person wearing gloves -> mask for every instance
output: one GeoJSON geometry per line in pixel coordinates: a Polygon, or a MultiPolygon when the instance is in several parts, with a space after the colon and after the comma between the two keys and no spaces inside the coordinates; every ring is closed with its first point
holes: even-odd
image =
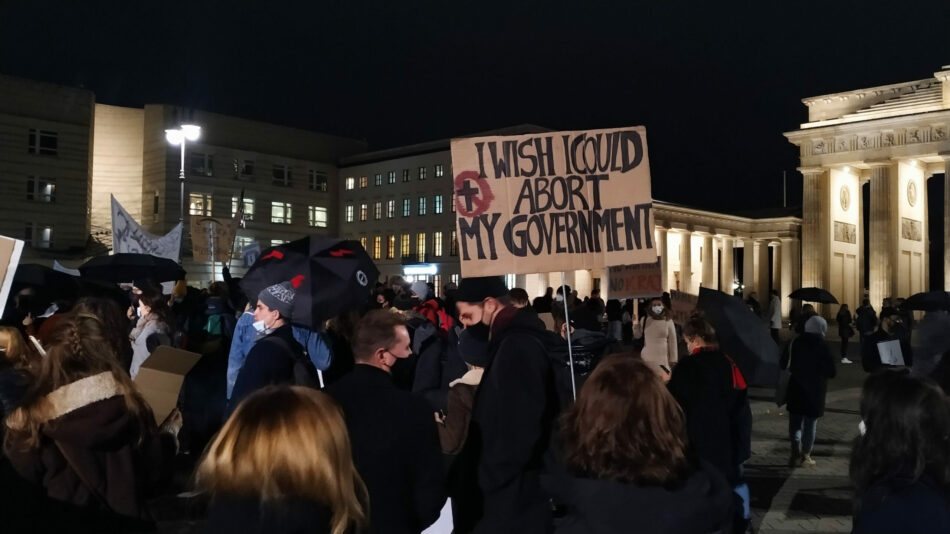
{"type": "Polygon", "coordinates": [[[265,288],[259,293],[255,310],[253,327],[257,333],[257,338],[237,376],[228,406],[228,413],[233,412],[243,399],[252,393],[268,385],[294,383],[294,368],[296,361],[303,358],[303,350],[294,338],[290,322],[295,294],[294,286],[289,282],[283,282],[265,288]]]}

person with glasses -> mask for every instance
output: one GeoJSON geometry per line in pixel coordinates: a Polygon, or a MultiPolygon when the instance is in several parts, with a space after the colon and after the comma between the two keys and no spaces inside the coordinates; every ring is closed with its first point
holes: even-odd
{"type": "Polygon", "coordinates": [[[403,315],[387,310],[373,310],[366,314],[356,326],[352,342],[355,364],[353,370],[328,388],[328,392],[341,406],[352,446],[353,462],[366,485],[369,495],[369,531],[376,533],[419,533],[437,520],[446,498],[443,462],[437,428],[430,406],[423,398],[397,388],[392,379],[392,369],[396,362],[412,355],[410,336],[403,315]]]}

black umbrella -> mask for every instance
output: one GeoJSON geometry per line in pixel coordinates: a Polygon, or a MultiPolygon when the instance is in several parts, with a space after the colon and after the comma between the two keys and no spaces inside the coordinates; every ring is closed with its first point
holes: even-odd
{"type": "Polygon", "coordinates": [[[172,260],[147,254],[131,253],[119,253],[111,255],[94,257],[79,267],[79,271],[83,277],[112,282],[131,282],[137,279],[143,279],[150,278],[157,282],[175,281],[184,279],[185,272],[180,265],[172,260]]]}
{"type": "Polygon", "coordinates": [[[77,278],[67,273],[62,272],[43,265],[35,264],[19,264],[14,275],[13,284],[14,288],[30,287],[39,288],[55,293],[62,292],[67,295],[74,295],[79,287],[77,278]]]}
{"type": "Polygon", "coordinates": [[[271,285],[289,280],[296,289],[293,311],[292,322],[312,328],[318,327],[322,321],[346,311],[359,308],[365,305],[379,273],[371,258],[357,241],[313,236],[263,250],[260,257],[246,274],[241,282],[242,288],[249,298],[256,299],[261,290],[271,285]]]}
{"type": "Polygon", "coordinates": [[[915,294],[905,300],[902,307],[909,310],[934,311],[942,311],[940,310],[950,311],[950,293],[943,291],[930,291],[915,294]]]}
{"type": "Polygon", "coordinates": [[[806,287],[793,291],[789,296],[789,298],[810,302],[823,303],[838,304],[838,300],[829,292],[823,289],[814,287],[806,287]]]}
{"type": "Polygon", "coordinates": [[[779,348],[771,337],[766,325],[738,298],[709,288],[700,288],[697,307],[705,312],[706,317],[716,330],[720,348],[736,362],[749,385],[775,387],[779,374],[779,348]]]}

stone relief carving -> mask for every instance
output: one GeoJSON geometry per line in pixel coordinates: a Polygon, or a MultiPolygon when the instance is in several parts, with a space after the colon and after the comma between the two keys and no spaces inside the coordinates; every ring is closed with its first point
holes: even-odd
{"type": "Polygon", "coordinates": [[[916,183],[914,180],[910,180],[908,183],[906,192],[908,204],[912,207],[916,205],[918,194],[916,183]]]}
{"type": "Polygon", "coordinates": [[[921,222],[916,220],[905,218],[901,218],[901,234],[904,239],[915,241],[922,241],[922,229],[921,222]]]}
{"type": "Polygon", "coordinates": [[[834,241],[852,244],[856,244],[856,226],[853,224],[836,221],[834,223],[834,241]]]}
{"type": "Polygon", "coordinates": [[[841,207],[843,211],[848,211],[850,204],[850,189],[846,186],[841,186],[839,194],[839,199],[841,207]]]}
{"type": "Polygon", "coordinates": [[[890,131],[888,132],[883,132],[882,137],[882,146],[891,146],[895,144],[895,136],[894,132],[890,131]]]}
{"type": "Polygon", "coordinates": [[[814,141],[813,146],[813,154],[824,154],[826,149],[825,141],[823,139],[819,139],[814,141]]]}
{"type": "Polygon", "coordinates": [[[836,152],[844,152],[849,150],[849,144],[847,138],[838,138],[836,141],[836,149],[835,147],[836,152]]]}
{"type": "Polygon", "coordinates": [[[921,142],[920,132],[918,128],[908,128],[906,133],[907,137],[907,143],[917,143],[921,142]]]}
{"type": "Polygon", "coordinates": [[[939,125],[932,128],[931,136],[931,140],[934,141],[945,140],[947,137],[947,131],[946,127],[942,125],[939,125]]]}

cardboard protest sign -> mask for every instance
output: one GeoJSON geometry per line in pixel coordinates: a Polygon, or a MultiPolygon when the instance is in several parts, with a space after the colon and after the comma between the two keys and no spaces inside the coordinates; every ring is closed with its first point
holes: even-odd
{"type": "Polygon", "coordinates": [[[695,311],[698,301],[698,296],[674,290],[670,291],[671,297],[671,318],[675,324],[683,325],[695,311]]]}
{"type": "Polygon", "coordinates": [[[655,262],[657,258],[653,236],[654,223],[645,127],[453,139],[451,144],[456,212],[462,274],[467,277],[519,273],[566,271],[655,262]]]}
{"type": "Polygon", "coordinates": [[[877,348],[880,358],[882,364],[896,366],[904,366],[905,362],[899,340],[881,341],[877,343],[877,348]]]}
{"type": "Polygon", "coordinates": [[[193,256],[195,261],[204,262],[211,262],[212,254],[217,262],[227,263],[231,256],[235,234],[240,221],[232,218],[219,218],[191,216],[191,235],[193,256]]]}
{"type": "Polygon", "coordinates": [[[21,240],[0,236],[0,282],[0,315],[2,315],[9,296],[24,244],[21,240]]]}
{"type": "Polygon", "coordinates": [[[134,380],[138,390],[145,399],[153,411],[157,424],[161,424],[176,406],[182,384],[186,374],[200,359],[201,355],[196,353],[174,348],[165,344],[156,348],[141,366],[134,380]]]}
{"type": "Polygon", "coordinates": [[[610,298],[635,298],[659,296],[663,293],[660,265],[659,261],[650,264],[630,265],[608,268],[608,289],[610,298]]]}

